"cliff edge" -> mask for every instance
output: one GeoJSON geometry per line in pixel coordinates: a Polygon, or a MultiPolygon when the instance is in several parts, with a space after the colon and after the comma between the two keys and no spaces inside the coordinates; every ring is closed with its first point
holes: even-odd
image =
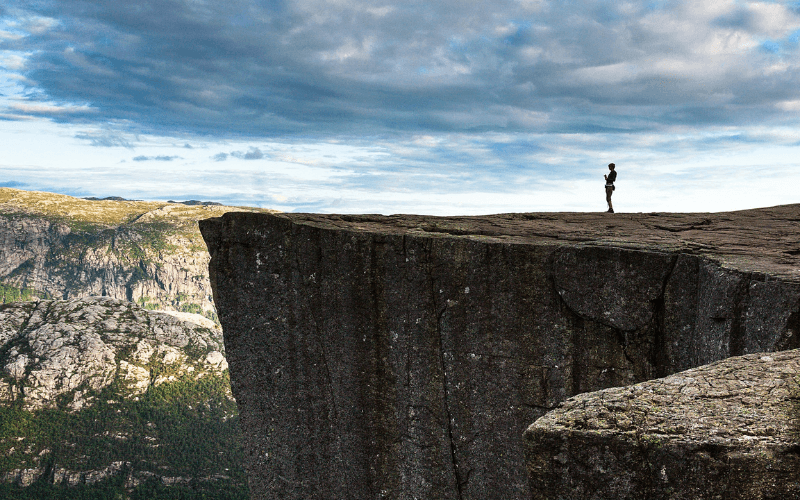
{"type": "Polygon", "coordinates": [[[800,204],[767,209],[715,214],[511,214],[480,217],[360,216],[231,213],[199,223],[211,254],[210,275],[242,426],[252,498],[342,499],[351,498],[530,499],[522,433],[531,423],[572,395],[646,381],[737,355],[800,347],[800,246],[796,237],[800,223],[800,204]]]}

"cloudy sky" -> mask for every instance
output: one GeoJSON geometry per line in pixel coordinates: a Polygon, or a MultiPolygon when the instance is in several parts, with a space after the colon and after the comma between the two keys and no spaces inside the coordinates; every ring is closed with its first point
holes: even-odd
{"type": "Polygon", "coordinates": [[[727,0],[682,1],[500,0],[135,0],[4,0],[0,7],[0,186],[52,191],[79,196],[120,196],[139,199],[200,199],[297,211],[393,213],[470,214],[518,211],[604,211],[603,175],[609,162],[619,165],[615,204],[618,211],[717,211],[800,202],[800,2],[727,0]]]}

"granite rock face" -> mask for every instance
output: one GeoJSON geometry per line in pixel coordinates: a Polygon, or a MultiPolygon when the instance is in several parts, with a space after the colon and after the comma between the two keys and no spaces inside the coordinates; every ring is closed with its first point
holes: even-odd
{"type": "Polygon", "coordinates": [[[199,315],[188,315],[182,318],[168,313],[148,311],[128,302],[106,297],[89,297],[62,301],[19,302],[0,306],[0,404],[19,403],[21,408],[32,410],[57,407],[59,398],[66,398],[68,409],[79,410],[89,403],[85,394],[103,390],[119,376],[130,398],[142,394],[150,387],[189,373],[201,378],[204,373],[226,370],[220,330],[213,322],[199,315]],[[168,377],[158,377],[159,372],[169,372],[168,377]],[[159,369],[165,365],[170,366],[169,370],[159,369]]]}
{"type": "Polygon", "coordinates": [[[732,358],[664,378],[623,388],[614,388],[570,398],[562,406],[536,421],[525,433],[533,499],[597,499],[703,500],[708,499],[800,499],[800,349],[771,354],[754,354],[732,358]]]}
{"type": "Polygon", "coordinates": [[[210,278],[223,329],[234,394],[239,404],[253,498],[347,499],[526,499],[531,497],[522,434],[531,423],[572,395],[645,381],[736,355],[800,347],[800,249],[796,240],[800,206],[721,214],[518,214],[478,217],[271,215],[232,213],[200,223],[211,255],[210,278]]]}

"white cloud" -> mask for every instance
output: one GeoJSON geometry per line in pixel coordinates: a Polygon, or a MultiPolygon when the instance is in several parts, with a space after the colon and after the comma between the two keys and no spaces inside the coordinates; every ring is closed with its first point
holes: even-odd
{"type": "Polygon", "coordinates": [[[37,103],[24,101],[11,103],[7,108],[11,111],[27,114],[45,114],[50,115],[57,114],[80,113],[95,112],[90,106],[86,105],[59,104],[47,103],[37,103]]]}
{"type": "Polygon", "coordinates": [[[788,101],[782,101],[775,104],[781,110],[789,112],[793,112],[800,111],[800,100],[792,100],[788,101]]]}
{"type": "Polygon", "coordinates": [[[58,20],[50,17],[38,16],[30,16],[32,17],[23,18],[20,24],[20,28],[29,33],[29,34],[38,35],[44,34],[60,24],[58,20]]]}
{"type": "Polygon", "coordinates": [[[575,70],[569,77],[587,84],[601,84],[608,85],[632,81],[639,75],[639,69],[638,65],[628,62],[600,66],[586,67],[575,70]]]}
{"type": "Polygon", "coordinates": [[[711,1],[656,2],[580,0],[567,4],[542,0],[382,2],[366,0],[299,0],[276,7],[252,0],[176,2],[154,15],[146,1],[138,9],[110,0],[86,3],[76,2],[24,3],[30,12],[8,14],[0,23],[0,40],[7,49],[0,57],[0,115],[19,128],[42,127],[41,140],[0,125],[2,143],[16,145],[8,168],[35,164],[49,175],[19,170],[31,182],[60,182],[74,191],[124,185],[119,176],[136,172],[135,193],[89,193],[180,198],[180,187],[239,202],[278,203],[284,208],[390,211],[471,211],[593,208],[595,167],[616,161],[627,187],[617,194],[632,208],[674,201],[688,210],[693,199],[663,196],[675,172],[694,175],[697,185],[679,192],[727,207],[732,196],[703,195],[714,182],[738,194],[737,173],[773,157],[782,185],[793,183],[787,131],[798,126],[800,61],[793,33],[800,27],[797,14],[787,2],[711,1]],[[55,130],[40,116],[65,124],[55,130]],[[128,172],[110,171],[124,160],[128,172]],[[131,158],[173,160],[132,162],[131,158]]]}
{"type": "Polygon", "coordinates": [[[23,37],[23,35],[4,30],[0,30],[0,40],[12,40],[10,41],[18,40],[23,37]]]}
{"type": "Polygon", "coordinates": [[[384,17],[396,10],[396,6],[387,5],[379,7],[366,7],[366,12],[368,12],[372,15],[376,17],[384,17]]]}
{"type": "Polygon", "coordinates": [[[746,7],[753,13],[754,17],[753,23],[755,30],[760,34],[772,38],[780,38],[797,29],[800,27],[800,17],[795,11],[788,9],[786,5],[769,2],[752,2],[746,7]]]}
{"type": "Polygon", "coordinates": [[[320,58],[324,61],[335,60],[341,62],[350,59],[368,60],[376,43],[375,37],[368,36],[360,40],[350,39],[346,40],[343,44],[332,51],[320,52],[320,58]]]}
{"type": "Polygon", "coordinates": [[[25,65],[26,57],[18,54],[0,54],[0,66],[8,70],[14,71],[18,71],[24,69],[25,65]]]}

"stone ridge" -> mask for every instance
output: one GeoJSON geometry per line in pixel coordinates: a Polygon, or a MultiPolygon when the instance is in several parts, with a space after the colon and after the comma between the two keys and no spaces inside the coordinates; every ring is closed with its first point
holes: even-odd
{"type": "MultiPolygon", "coordinates": [[[[148,450],[163,450],[176,445],[164,428],[181,429],[193,413],[181,407],[182,422],[153,422],[162,410],[154,404],[145,409],[135,405],[156,388],[222,378],[227,369],[220,328],[202,316],[183,314],[176,318],[173,314],[145,310],[129,302],[107,297],[85,297],[68,300],[21,302],[0,305],[0,419],[15,419],[15,425],[5,425],[0,433],[0,481],[29,487],[35,481],[64,486],[90,485],[119,474],[127,474],[126,487],[131,490],[150,478],[160,478],[164,484],[175,478],[176,464],[162,461],[161,456],[148,450]],[[65,426],[67,421],[83,425],[87,418],[94,421],[91,434],[75,433],[65,426]],[[32,420],[41,420],[44,432],[32,420]]],[[[190,421],[204,423],[215,418],[211,410],[214,400],[187,397],[199,412],[207,411],[209,416],[190,421]]],[[[194,471],[195,477],[180,476],[181,483],[203,479],[203,471],[194,471]]],[[[212,472],[225,474],[224,464],[212,472]]],[[[213,396],[229,399],[230,392],[213,396]]]]}
{"type": "Polygon", "coordinates": [[[800,280],[800,240],[796,237],[800,230],[800,203],[759,209],[714,213],[516,213],[481,216],[441,217],[410,215],[356,215],[276,214],[296,224],[305,224],[325,228],[377,233],[473,238],[481,241],[532,244],[581,244],[678,252],[710,257],[730,267],[800,280]]]}
{"type": "Polygon", "coordinates": [[[630,386],[574,396],[530,426],[525,433],[533,499],[648,498],[652,500],[759,499],[800,499],[800,484],[797,473],[800,468],[800,349],[771,354],[754,354],[732,358],[663,378],[630,386]]]}
{"type": "Polygon", "coordinates": [[[240,408],[251,491],[254,498],[375,499],[435,498],[445,500],[530,499],[522,434],[531,423],[572,395],[658,378],[736,355],[800,348],[800,282],[797,278],[796,229],[800,205],[726,214],[514,214],[479,217],[365,216],[231,213],[199,223],[211,254],[210,277],[223,330],[234,395],[240,408]]]}

